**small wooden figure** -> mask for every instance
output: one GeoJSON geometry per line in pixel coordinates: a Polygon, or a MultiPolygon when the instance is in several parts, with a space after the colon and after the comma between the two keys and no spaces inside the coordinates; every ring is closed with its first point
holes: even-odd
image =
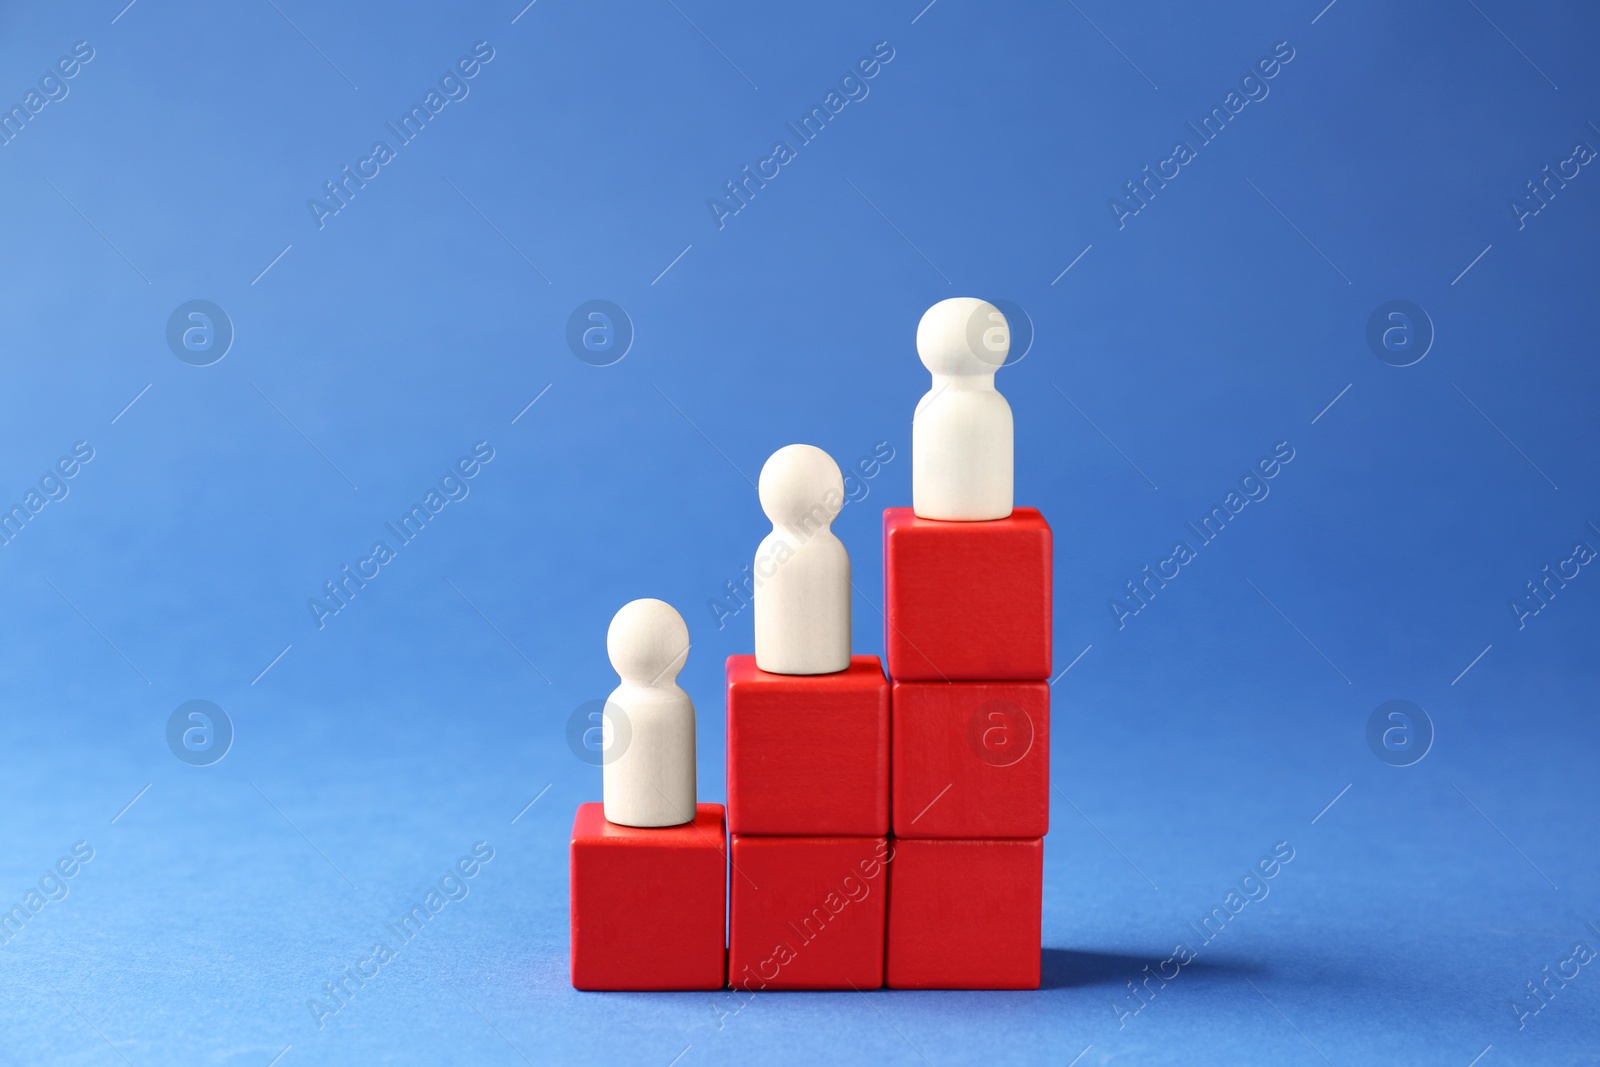
{"type": "Polygon", "coordinates": [[[696,815],[695,711],[690,697],[675,683],[689,652],[688,630],[678,611],[659,599],[638,599],[627,604],[615,614],[607,633],[607,652],[622,682],[608,698],[602,715],[607,757],[603,767],[604,816],[609,822],[630,827],[666,827],[692,822],[696,815]]]}

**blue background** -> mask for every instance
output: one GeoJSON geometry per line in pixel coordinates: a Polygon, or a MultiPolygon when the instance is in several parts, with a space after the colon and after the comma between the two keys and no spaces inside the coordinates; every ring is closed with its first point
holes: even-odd
{"type": "Polygon", "coordinates": [[[1582,541],[1600,547],[1593,294],[1600,179],[1586,167],[1521,226],[1509,204],[1582,141],[1600,147],[1596,11],[1587,5],[1478,2],[984,5],[952,0],[766,7],[712,0],[365,5],[98,2],[7,7],[0,17],[0,100],[16,104],[79,39],[95,56],[0,152],[5,340],[0,495],[9,508],[80,440],[95,456],[0,552],[0,904],[14,905],[77,840],[95,855],[0,951],[0,1061],[98,1064],[669,1062],[1592,1063],[1600,1033],[1600,974],[1586,967],[1521,1027],[1511,1001],[1584,942],[1600,950],[1594,706],[1600,575],[1585,568],[1520,628],[1509,602],[1582,541]],[[575,805],[599,796],[600,774],[567,747],[568,716],[615,685],[603,652],[608,618],[627,599],[656,595],[683,611],[694,645],[682,682],[698,704],[701,799],[723,798],[722,660],[752,645],[748,610],[717,624],[710,608],[767,530],[750,483],[775,447],[805,440],[850,464],[884,440],[896,451],[836,523],[856,567],[856,651],[880,653],[880,509],[909,503],[911,409],[927,385],[912,339],[928,304],[971,293],[1023,308],[1035,340],[998,378],[1017,415],[1017,502],[1041,508],[1057,532],[1053,779],[1044,910],[1045,988],[1031,992],[762,995],[580,995],[567,985],[566,841],[575,805]],[[495,849],[469,890],[319,1029],[308,1006],[477,840],[495,849]],[[306,604],[481,440],[495,456],[434,521],[321,629],[306,604]],[[869,87],[720,230],[707,204],[883,40],[895,51],[869,87]],[[1154,600],[1119,626],[1109,602],[1284,440],[1296,457],[1154,600]],[[481,40],[494,59],[321,229],[307,204],[481,40]],[[1121,229],[1109,203],[1285,40],[1295,58],[1121,229]],[[1281,840],[1296,858],[1137,1015],[1127,990],[1281,840]],[[167,748],[168,715],[193,698],[223,707],[237,735],[221,762],[193,768],[167,748]],[[220,304],[237,334],[225,359],[197,368],[168,348],[167,318],[193,298],[220,304]],[[591,298],[623,307],[636,335],[625,359],[597,368],[567,346],[567,317],[591,298]],[[1367,344],[1368,316],[1394,298],[1420,305],[1437,335],[1420,363],[1392,367],[1367,344]],[[1420,763],[1392,767],[1367,745],[1368,717],[1392,698],[1420,705],[1436,737],[1420,763]]]}

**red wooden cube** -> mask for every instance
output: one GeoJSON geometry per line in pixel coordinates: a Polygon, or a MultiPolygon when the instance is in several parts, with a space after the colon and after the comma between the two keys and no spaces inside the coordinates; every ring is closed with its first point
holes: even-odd
{"type": "Polygon", "coordinates": [[[1049,685],[1045,682],[896,682],[892,690],[892,802],[894,835],[905,838],[1037,838],[1047,833],[1049,808],[1049,685]]]}
{"type": "Polygon", "coordinates": [[[980,522],[955,522],[917,518],[911,508],[890,508],[884,513],[885,645],[890,678],[899,681],[1044,680],[1051,675],[1052,533],[1042,515],[1033,508],[1016,508],[1008,519],[980,522]]]}
{"type": "Polygon", "coordinates": [[[723,988],[725,972],[726,831],[722,804],[698,804],[695,821],[676,827],[636,829],[606,822],[601,802],[580,804],[574,823],[570,849],[571,980],[574,987],[585,990],[711,990],[723,988]]]}
{"type": "Polygon", "coordinates": [[[895,989],[1035,989],[1041,981],[1042,840],[897,840],[893,842],[886,962],[886,984],[895,989]]]}
{"type": "Polygon", "coordinates": [[[847,670],[829,675],[793,676],[762,672],[751,655],[737,655],[727,660],[727,790],[730,833],[799,836],[847,835],[883,836],[889,826],[889,688],[877,656],[854,656],[847,670]]]}
{"type": "Polygon", "coordinates": [[[872,989],[883,985],[888,842],[885,837],[764,837],[733,835],[729,969],[730,985],[745,989],[872,989]]]}

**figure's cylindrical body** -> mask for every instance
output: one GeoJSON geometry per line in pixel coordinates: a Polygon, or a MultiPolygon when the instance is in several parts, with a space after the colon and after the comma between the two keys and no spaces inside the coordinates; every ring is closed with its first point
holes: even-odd
{"type": "Polygon", "coordinates": [[[695,711],[688,695],[673,682],[657,687],[622,684],[608,698],[604,713],[606,742],[603,771],[604,814],[608,822],[635,827],[675,826],[692,821],[696,811],[695,711]]]}
{"type": "Polygon", "coordinates": [[[851,655],[850,561],[843,543],[829,530],[823,527],[802,543],[787,531],[775,531],[761,542],[755,558],[754,620],[756,664],[761,671],[791,675],[812,675],[839,672],[849,667],[851,655]]]}
{"type": "Polygon", "coordinates": [[[1009,517],[1013,509],[1013,416],[1006,398],[993,387],[993,375],[935,375],[932,389],[920,401],[913,420],[913,509],[920,518],[959,521],[985,521],[1009,517]]]}
{"type": "Polygon", "coordinates": [[[614,617],[607,633],[607,653],[622,682],[609,696],[603,712],[603,810],[607,821],[633,827],[675,826],[691,822],[696,816],[695,710],[689,696],[675,682],[689,652],[689,633],[680,613],[663,601],[646,598],[628,602],[614,617]]]}
{"type": "Polygon", "coordinates": [[[791,675],[829,674],[849,668],[851,655],[851,594],[849,554],[830,526],[845,502],[843,477],[836,463],[824,450],[807,444],[792,444],[775,451],[762,468],[757,495],[774,529],[759,545],[753,564],[755,657],[760,671],[791,675]]]}

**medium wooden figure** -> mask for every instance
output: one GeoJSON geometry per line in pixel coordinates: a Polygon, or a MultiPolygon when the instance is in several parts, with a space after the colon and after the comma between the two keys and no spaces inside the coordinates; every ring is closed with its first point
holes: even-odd
{"type": "Polygon", "coordinates": [[[851,646],[850,560],[846,549],[830,527],[845,501],[842,475],[836,463],[823,449],[796,443],[781,448],[768,459],[761,472],[758,489],[760,504],[774,528],[759,545],[754,562],[754,607],[755,659],[764,672],[795,675],[818,675],[845,670],[850,664],[851,646]]]}

